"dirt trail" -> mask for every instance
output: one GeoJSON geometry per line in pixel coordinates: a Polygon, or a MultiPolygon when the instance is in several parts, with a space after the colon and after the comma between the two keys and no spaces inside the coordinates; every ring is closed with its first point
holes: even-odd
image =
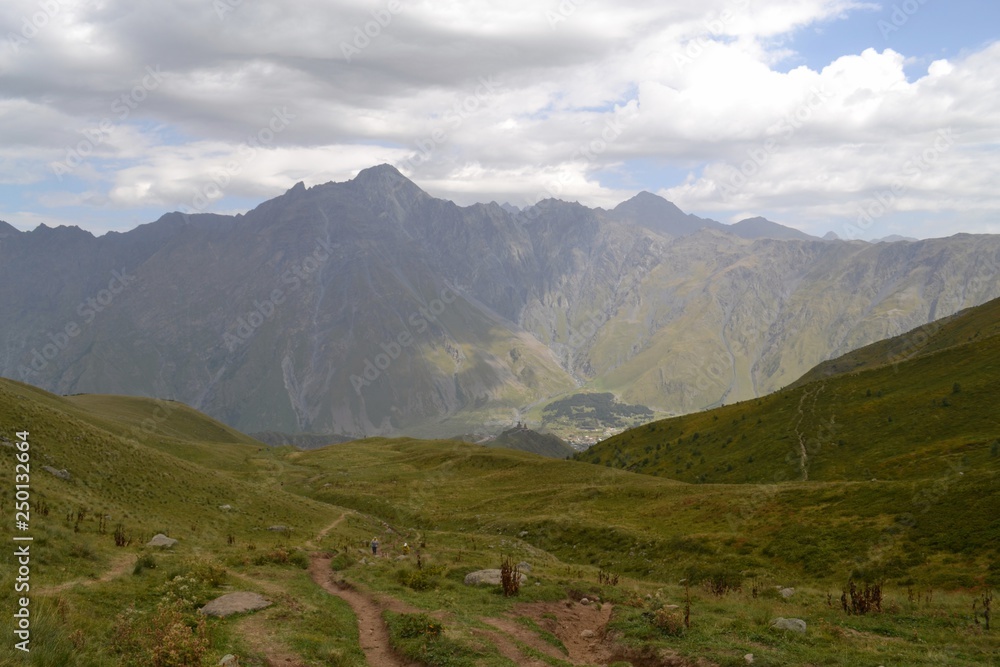
{"type": "Polygon", "coordinates": [[[608,604],[581,605],[577,602],[526,603],[517,605],[507,618],[483,620],[507,635],[549,657],[563,660],[575,665],[605,664],[610,658],[611,649],[604,641],[605,630],[611,617],[612,605],[608,604]],[[541,638],[535,631],[513,620],[521,616],[531,618],[540,627],[556,636],[566,648],[568,656],[541,638]]]}
{"type": "Polygon", "coordinates": [[[322,529],[316,536],[305,543],[305,547],[309,549],[317,549],[317,543],[327,536],[326,535],[340,524],[346,517],[349,512],[345,511],[335,520],[330,524],[322,529]]]}
{"type": "Polygon", "coordinates": [[[804,406],[807,400],[811,399],[812,403],[810,410],[815,413],[817,400],[825,388],[825,384],[821,384],[815,391],[810,389],[805,390],[800,399],[794,424],[794,429],[798,440],[800,460],[800,469],[802,477],[802,481],[808,481],[809,460],[806,445],[806,434],[799,429],[805,418],[805,413],[804,406]]]}
{"type": "Polygon", "coordinates": [[[400,658],[390,648],[388,631],[381,615],[382,609],[373,599],[349,587],[342,587],[333,581],[330,566],[330,557],[314,555],[311,560],[309,571],[313,581],[329,593],[343,599],[350,605],[358,620],[360,646],[365,653],[368,664],[374,667],[415,667],[417,663],[411,663],[400,658]]]}
{"type": "Polygon", "coordinates": [[[106,582],[123,575],[130,571],[134,567],[135,561],[135,554],[129,553],[124,553],[117,556],[113,559],[111,567],[103,574],[97,578],[81,579],[71,580],[55,586],[39,589],[37,592],[44,595],[63,591],[78,585],[86,586],[106,582]]]}
{"type": "Polygon", "coordinates": [[[274,636],[274,628],[276,624],[273,620],[259,614],[251,614],[239,620],[236,627],[254,652],[263,655],[269,667],[305,667],[300,656],[292,652],[274,636]]]}

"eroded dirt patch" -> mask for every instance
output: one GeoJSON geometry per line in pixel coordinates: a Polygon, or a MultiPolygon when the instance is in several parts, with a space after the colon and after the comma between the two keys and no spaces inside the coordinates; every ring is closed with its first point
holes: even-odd
{"type": "Polygon", "coordinates": [[[575,665],[593,665],[606,664],[611,656],[611,648],[606,638],[606,629],[612,613],[612,604],[593,604],[585,605],[569,600],[557,602],[524,603],[517,605],[507,617],[498,619],[483,619],[489,624],[518,641],[547,656],[567,661],[575,665]],[[566,653],[544,639],[532,628],[516,620],[520,616],[532,620],[537,626],[557,637],[566,649],[566,653]]]}

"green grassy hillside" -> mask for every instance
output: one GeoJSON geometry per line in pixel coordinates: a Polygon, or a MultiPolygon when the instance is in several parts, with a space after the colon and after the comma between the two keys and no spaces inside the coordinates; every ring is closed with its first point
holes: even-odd
{"type": "MultiPolygon", "coordinates": [[[[16,382],[0,381],[0,462],[12,474],[18,430],[30,432],[33,637],[38,650],[22,665],[215,665],[226,652],[239,654],[241,666],[263,667],[276,655],[292,655],[303,665],[363,666],[355,619],[344,602],[321,591],[303,568],[314,550],[328,553],[339,578],[444,621],[446,642],[413,655],[426,665],[516,666],[483,637],[484,618],[526,613],[522,604],[567,608],[583,593],[615,603],[606,639],[620,665],[739,665],[748,651],[762,664],[983,664],[1000,646],[1000,637],[978,630],[970,612],[972,598],[1000,583],[994,459],[940,472],[934,466],[954,460],[942,454],[929,463],[926,477],[912,471],[896,480],[789,481],[754,484],[692,484],[608,467],[453,441],[368,439],[309,451],[266,447],[174,402],[106,396],[57,397],[16,382]],[[212,597],[234,590],[256,590],[275,602],[264,612],[208,622],[199,656],[156,663],[146,636],[168,646],[200,633],[195,609],[212,597]],[[515,599],[462,585],[466,573],[484,567],[498,567],[504,553],[531,564],[530,582],[515,599]],[[861,581],[885,580],[889,612],[865,617],[845,616],[835,601],[851,576],[861,581]],[[810,634],[800,638],[767,629],[773,616],[807,618],[810,634]],[[157,531],[181,540],[173,550],[161,551],[140,546],[157,531]],[[683,604],[690,594],[692,626],[684,629],[666,603],[683,604]],[[370,536],[379,535],[387,558],[365,559],[370,536]],[[420,552],[420,565],[400,554],[404,540],[420,552]],[[117,525],[134,538],[126,547],[114,545],[117,525]],[[792,585],[799,591],[787,601],[773,587],[792,585]],[[650,659],[659,650],[671,651],[674,662],[650,659]],[[167,635],[159,634],[172,612],[178,620],[167,635]],[[42,465],[69,472],[69,480],[41,469],[42,465]]],[[[15,559],[9,549],[0,558],[0,605],[13,610],[15,559]]],[[[0,490],[4,515],[13,519],[13,486],[0,490]]],[[[952,397],[952,408],[977,389],[972,381],[952,397]]],[[[541,615],[535,626],[539,639],[560,645],[539,626],[541,615]]],[[[553,666],[571,664],[567,659],[545,658],[553,666]]]]}
{"type": "Polygon", "coordinates": [[[993,476],[1000,468],[1000,427],[995,412],[1000,389],[1000,341],[997,324],[998,301],[958,318],[889,342],[874,351],[867,348],[852,359],[829,363],[827,369],[858,365],[862,370],[834,375],[756,399],[708,411],[652,423],[617,435],[576,456],[579,460],[692,482],[759,483],[793,480],[835,481],[892,480],[937,480],[959,472],[993,476]],[[906,358],[897,357],[907,348],[906,340],[925,342],[906,358]],[[892,363],[874,364],[875,359],[898,359],[892,363]]]}
{"type": "Polygon", "coordinates": [[[487,447],[513,449],[538,454],[543,456],[562,459],[572,455],[575,450],[564,441],[554,434],[544,434],[525,428],[516,428],[506,430],[489,442],[485,443],[487,447]]]}

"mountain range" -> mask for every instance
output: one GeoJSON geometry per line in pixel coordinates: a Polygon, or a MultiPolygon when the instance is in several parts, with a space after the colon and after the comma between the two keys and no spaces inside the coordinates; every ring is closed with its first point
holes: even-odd
{"type": "Polygon", "coordinates": [[[365,169],[352,181],[295,188],[237,216],[171,213],[130,231],[96,236],[74,227],[40,227],[28,233],[0,224],[0,374],[62,394],[109,393],[177,399],[245,432],[448,435],[494,425],[496,432],[523,418],[539,421],[548,402],[582,391],[610,392],[628,404],[647,406],[663,417],[763,395],[792,382],[819,362],[1000,296],[1000,237],[961,235],[915,242],[878,243],[818,239],[759,217],[728,225],[686,214],[659,196],[644,192],[608,211],[551,199],[521,210],[492,203],[464,207],[430,196],[389,165],[365,169]]]}

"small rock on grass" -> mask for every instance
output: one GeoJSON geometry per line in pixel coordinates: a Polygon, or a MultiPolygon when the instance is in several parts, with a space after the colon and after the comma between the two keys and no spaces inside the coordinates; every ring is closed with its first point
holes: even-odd
{"type": "Polygon", "coordinates": [[[806,633],[807,625],[805,621],[801,619],[791,618],[784,618],[778,617],[773,620],[771,624],[771,629],[786,630],[804,634],[806,633]]]}
{"type": "Polygon", "coordinates": [[[177,539],[170,538],[161,533],[156,535],[147,542],[146,546],[153,547],[172,548],[177,543],[177,539]]]}
{"type": "Polygon", "coordinates": [[[211,601],[199,610],[200,614],[216,617],[225,617],[233,614],[259,610],[271,606],[271,602],[257,593],[241,591],[226,594],[211,601]]]}

